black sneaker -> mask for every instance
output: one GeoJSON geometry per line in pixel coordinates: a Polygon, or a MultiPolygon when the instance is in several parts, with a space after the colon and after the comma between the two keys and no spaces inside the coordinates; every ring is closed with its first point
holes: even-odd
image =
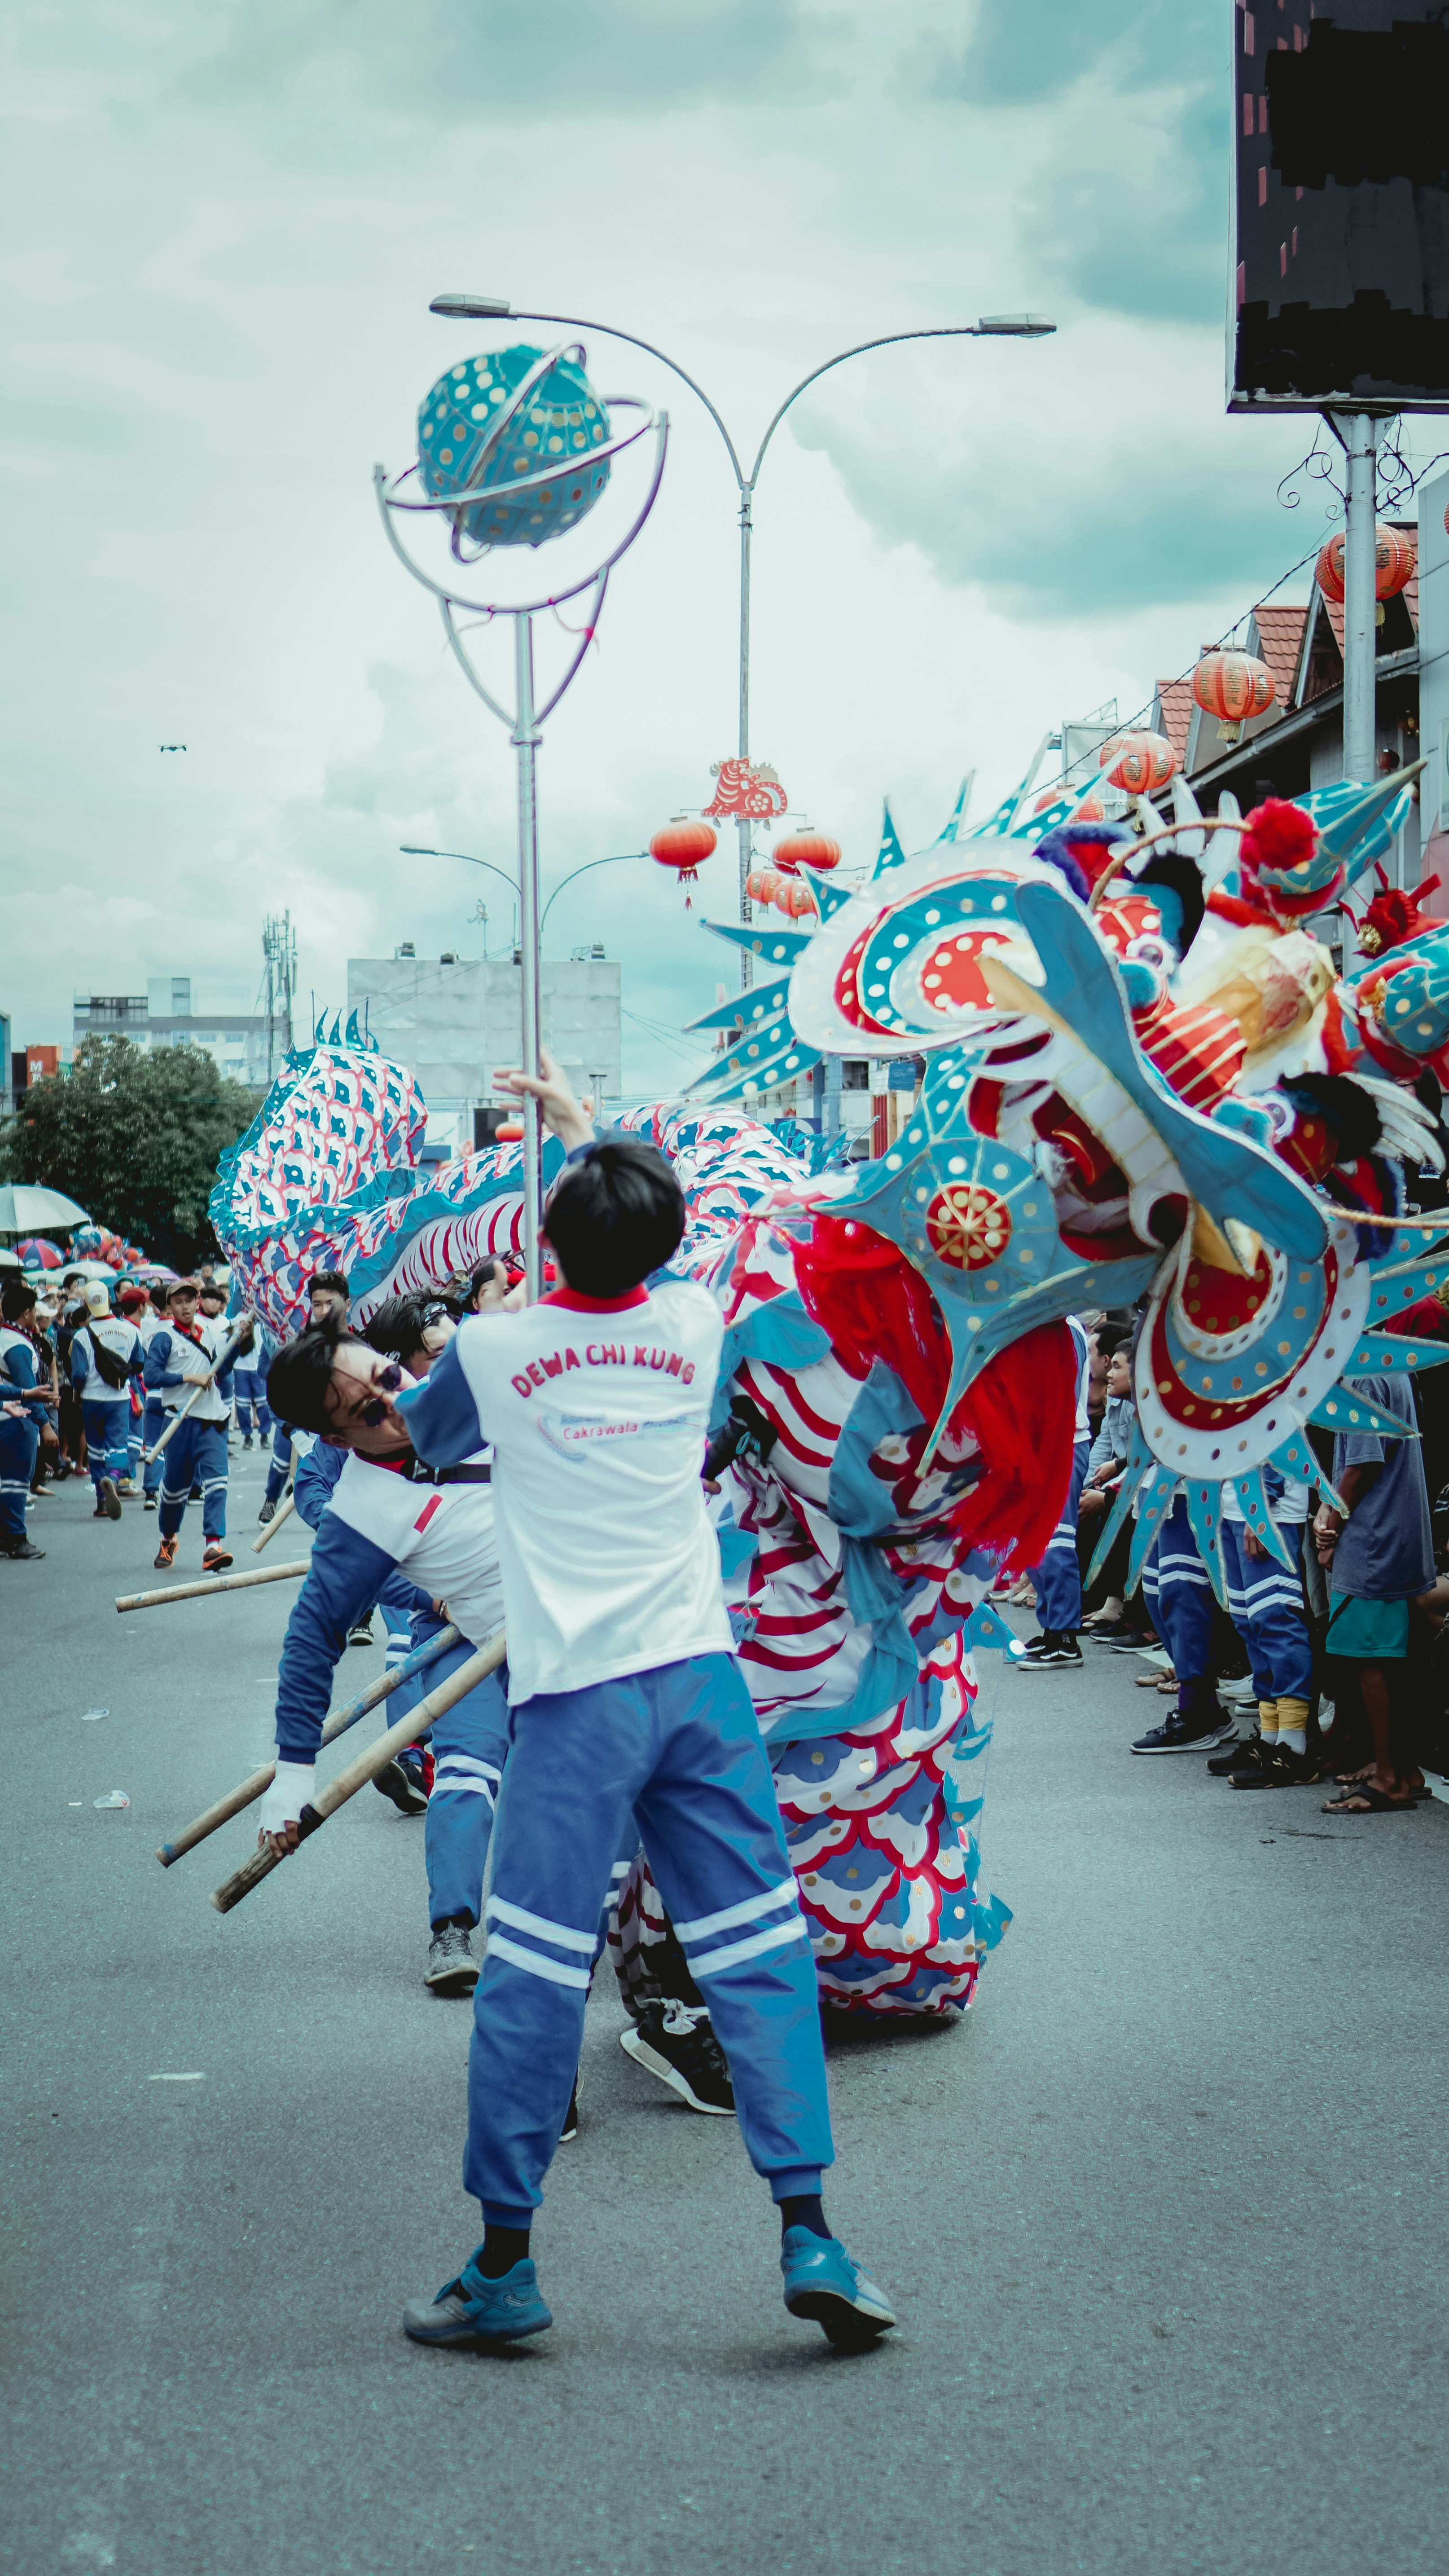
{"type": "Polygon", "coordinates": [[[733,2115],[735,2104],[727,2066],[704,2007],[652,2003],[643,2007],[638,2021],[620,2033],[620,2045],[636,2062],[654,2074],[695,2111],[716,2116],[733,2115]]]}
{"type": "Polygon", "coordinates": [[[375,1642],[370,1617],[357,1622],[349,1631],[347,1640],[348,1646],[370,1646],[375,1642]]]}
{"type": "Polygon", "coordinates": [[[252,1438],[249,1435],[243,1438],[241,1446],[244,1454],[252,1451],[254,1446],[252,1438]]]}
{"type": "Polygon", "coordinates": [[[1220,1743],[1232,1729],[1233,1721],[1219,1708],[1210,1711],[1187,1714],[1173,1712],[1163,1723],[1132,1744],[1131,1752],[1142,1755],[1199,1752],[1220,1743]]]}
{"type": "Polygon", "coordinates": [[[1157,1649],[1161,1644],[1160,1638],[1138,1628],[1124,1631],[1107,1639],[1109,1646],[1113,1651],[1126,1653],[1157,1649]]]}
{"type": "Polygon", "coordinates": [[[581,2072],[576,2072],[568,2108],[560,2135],[560,2143],[568,2143],[577,2136],[579,2125],[579,2098],[581,2086],[581,2072]]]}
{"type": "Polygon", "coordinates": [[[421,1815],[427,1808],[430,1779],[423,1757],[410,1747],[392,1759],[375,1778],[374,1786],[406,1816],[421,1815]]]}
{"type": "Polygon", "coordinates": [[[0,1543],[0,1555],[15,1561],[42,1559],[46,1552],[33,1545],[28,1538],[17,1540],[12,1538],[0,1543]]]}
{"type": "Polygon", "coordinates": [[[1229,1775],[1229,1785],[1236,1789],[1266,1789],[1306,1785],[1319,1779],[1321,1772],[1318,1760],[1307,1753],[1300,1755],[1285,1746],[1276,1745],[1257,1760],[1240,1766],[1229,1775]]]}
{"type": "Polygon", "coordinates": [[[1047,1632],[1030,1642],[1023,1656],[1012,1660],[1017,1671],[1036,1671],[1059,1668],[1080,1668],[1084,1661],[1075,1637],[1068,1633],[1047,1632]]]}
{"type": "Polygon", "coordinates": [[[148,1511],[155,1511],[158,1507],[158,1495],[154,1492],[144,1494],[143,1503],[143,1510],[148,1511]]]}
{"type": "Polygon", "coordinates": [[[258,1514],[259,1523],[264,1526],[269,1524],[275,1516],[277,1506],[275,1501],[270,1498],[265,1498],[258,1514]]]}
{"type": "Polygon", "coordinates": [[[443,1996],[466,1996],[473,1992],[479,1977],[479,1964],[473,1953],[469,1926],[457,1921],[448,1921],[437,1926],[432,1933],[424,1982],[436,1994],[443,1996]]]}
{"type": "Polygon", "coordinates": [[[1269,1750],[1260,1733],[1256,1732],[1248,1738],[1234,1740],[1222,1751],[1209,1760],[1207,1767],[1210,1774],[1220,1777],[1227,1776],[1238,1770],[1258,1765],[1269,1757],[1269,1750]]]}

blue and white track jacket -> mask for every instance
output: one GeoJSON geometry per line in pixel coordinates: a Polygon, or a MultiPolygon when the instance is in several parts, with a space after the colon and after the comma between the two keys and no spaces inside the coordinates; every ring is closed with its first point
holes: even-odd
{"type": "MultiPolygon", "coordinates": [[[[193,1336],[182,1333],[175,1321],[162,1321],[145,1350],[144,1381],[147,1391],[157,1395],[167,1413],[178,1410],[195,1391],[185,1383],[183,1371],[213,1364],[227,1344],[229,1334],[220,1319],[197,1321],[193,1336]]],[[[232,1399],[232,1375],[230,1369],[198,1396],[188,1415],[191,1420],[222,1422],[230,1418],[232,1399]]]]}
{"type": "Polygon", "coordinates": [[[312,1764],[329,1704],[334,1670],[345,1650],[349,1630],[371,1607],[397,1568],[429,1598],[445,1598],[452,1623],[476,1646],[501,1626],[503,1615],[488,1454],[483,1450],[456,1467],[434,1472],[408,1455],[395,1465],[344,1452],[332,1496],[319,1519],[309,1570],[284,1637],[277,1698],[276,1735],[279,1762],[312,1764]]]}
{"type": "Polygon", "coordinates": [[[48,1419],[46,1399],[38,1390],[35,1347],[27,1336],[8,1326],[0,1326],[0,1403],[20,1402],[31,1420],[40,1425],[48,1419]]]}

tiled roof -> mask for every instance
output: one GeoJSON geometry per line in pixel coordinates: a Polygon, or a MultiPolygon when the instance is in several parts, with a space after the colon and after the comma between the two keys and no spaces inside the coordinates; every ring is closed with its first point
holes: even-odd
{"type": "Polygon", "coordinates": [[[1294,679],[1304,630],[1309,614],[1307,605],[1289,606],[1273,603],[1260,605],[1253,612],[1259,638],[1261,656],[1273,676],[1276,692],[1275,705],[1281,715],[1291,707],[1294,679]]]}
{"type": "Polygon", "coordinates": [[[1188,734],[1194,706],[1191,679],[1163,680],[1157,682],[1157,701],[1164,733],[1171,743],[1180,767],[1184,761],[1188,734]]]}

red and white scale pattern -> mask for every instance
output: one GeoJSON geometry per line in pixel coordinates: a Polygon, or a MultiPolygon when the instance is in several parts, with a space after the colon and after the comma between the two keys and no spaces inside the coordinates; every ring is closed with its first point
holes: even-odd
{"type": "MultiPolygon", "coordinates": [[[[783,1746],[774,1757],[776,1785],[823,1994],[835,2005],[862,2011],[950,2012],[969,2004],[985,1949],[977,1934],[975,1815],[980,1809],[985,1736],[972,1725],[978,1683],[961,1632],[986,1583],[958,1562],[966,1550],[931,1516],[941,1491],[942,1473],[915,1474],[905,1440],[888,1435],[872,1454],[872,1468],[890,1488],[899,1540],[876,1542],[886,1567],[916,1589],[905,1615],[907,1630],[922,1643],[921,1670],[928,1689],[862,1725],[783,1746]],[[974,1787],[963,1790],[959,1772],[973,1762],[974,1787]]],[[[766,1739],[803,1712],[848,1705],[871,1643],[871,1629],[853,1618],[846,1600],[841,1536],[826,1508],[832,1457],[863,1383],[834,1354],[795,1371],[747,1359],[734,1381],[777,1431],[768,1461],[737,1461],[738,1519],[759,1539],[747,1586],[749,1621],[739,1657],[766,1739]]],[[[727,1327],[796,1284],[788,1239],[764,1216],[746,1221],[730,1249],[724,1301],[727,1327]]],[[[943,1466],[973,1452],[970,1441],[956,1445],[943,1466]]]]}

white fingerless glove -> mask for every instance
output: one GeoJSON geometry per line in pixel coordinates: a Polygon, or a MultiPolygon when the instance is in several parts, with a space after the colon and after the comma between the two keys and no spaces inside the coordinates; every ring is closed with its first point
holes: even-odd
{"type": "Polygon", "coordinates": [[[315,1781],[314,1765],[278,1760],[273,1781],[264,1793],[260,1804],[259,1831],[274,1834],[283,1831],[288,1822],[299,1822],[303,1806],[311,1800],[315,1781]]]}

